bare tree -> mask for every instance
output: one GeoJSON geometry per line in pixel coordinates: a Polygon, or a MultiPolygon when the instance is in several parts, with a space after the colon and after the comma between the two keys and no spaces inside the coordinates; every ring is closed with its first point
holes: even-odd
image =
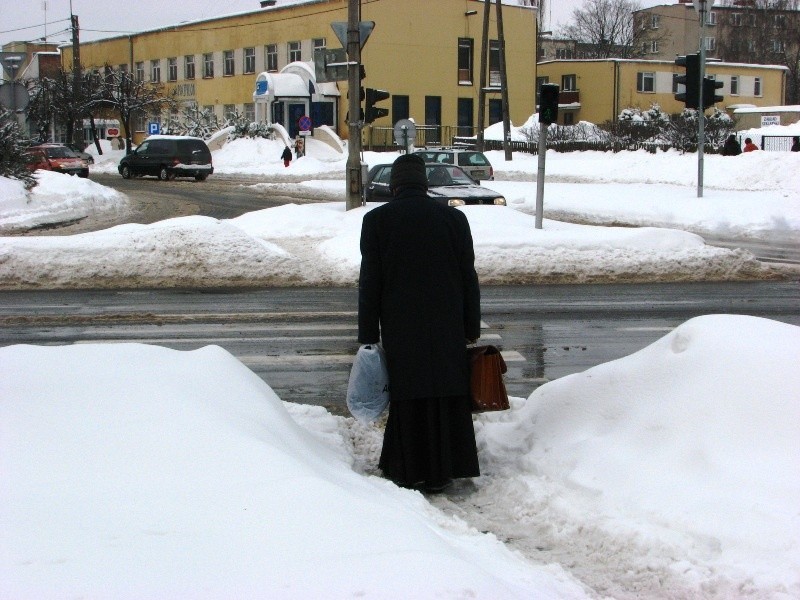
{"type": "Polygon", "coordinates": [[[800,32],[800,0],[751,0],[734,2],[727,0],[722,6],[725,10],[718,10],[717,33],[717,48],[719,57],[728,62],[737,62],[753,64],[771,64],[786,65],[788,69],[786,103],[791,104],[800,104],[800,32]]]}
{"type": "Polygon", "coordinates": [[[645,31],[634,26],[633,13],[643,8],[638,0],[584,0],[583,6],[573,10],[571,23],[563,29],[563,35],[576,41],[582,54],[588,58],[631,58],[641,54],[642,36],[646,35],[645,31]]]}
{"type": "Polygon", "coordinates": [[[164,86],[159,83],[137,81],[131,73],[110,67],[106,64],[103,82],[103,89],[102,100],[97,104],[113,111],[118,115],[125,130],[126,140],[126,151],[130,152],[132,145],[131,133],[132,129],[131,123],[136,116],[141,114],[150,115],[160,115],[164,110],[172,108],[175,104],[174,93],[165,94],[164,86]]]}

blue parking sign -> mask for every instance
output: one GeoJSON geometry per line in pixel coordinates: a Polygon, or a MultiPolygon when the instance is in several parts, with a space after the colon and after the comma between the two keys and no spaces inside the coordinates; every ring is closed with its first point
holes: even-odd
{"type": "Polygon", "coordinates": [[[148,133],[151,135],[155,135],[159,134],[160,130],[160,124],[157,122],[149,122],[148,125],[148,133]]]}

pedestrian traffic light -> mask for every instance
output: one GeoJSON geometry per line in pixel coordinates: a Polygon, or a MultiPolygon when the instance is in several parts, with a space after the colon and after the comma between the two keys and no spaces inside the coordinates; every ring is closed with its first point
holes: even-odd
{"type": "Polygon", "coordinates": [[[685,85],[685,90],[675,94],[675,99],[685,104],[686,108],[698,109],[700,98],[699,84],[700,62],[700,57],[698,53],[684,56],[680,56],[675,59],[675,64],[681,66],[685,67],[685,75],[681,75],[676,78],[676,83],[685,85]]]}
{"type": "Polygon", "coordinates": [[[704,109],[714,106],[715,103],[722,102],[724,98],[720,95],[716,95],[716,90],[723,87],[723,82],[707,76],[703,81],[703,88],[702,92],[703,96],[703,105],[704,109]]]}
{"type": "Polygon", "coordinates": [[[557,122],[559,101],[559,86],[555,84],[543,83],[540,88],[539,99],[539,122],[548,125],[557,122]]]}
{"type": "Polygon", "coordinates": [[[370,88],[366,88],[366,101],[364,114],[366,123],[371,123],[375,120],[389,115],[389,111],[387,108],[375,107],[375,103],[388,99],[391,95],[389,92],[382,90],[370,88]]]}

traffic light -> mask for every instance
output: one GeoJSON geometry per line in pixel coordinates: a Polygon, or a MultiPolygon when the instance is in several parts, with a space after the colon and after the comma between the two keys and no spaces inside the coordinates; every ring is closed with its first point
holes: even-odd
{"type": "Polygon", "coordinates": [[[375,104],[381,101],[388,99],[391,95],[389,92],[382,90],[370,88],[366,88],[366,100],[364,115],[364,119],[366,123],[371,123],[375,120],[389,115],[389,111],[387,108],[375,107],[375,104]]]}
{"type": "Polygon", "coordinates": [[[680,93],[675,93],[675,99],[685,104],[686,108],[698,109],[700,98],[699,84],[700,62],[700,57],[698,53],[684,56],[680,56],[675,59],[675,64],[681,66],[685,66],[685,75],[681,75],[676,78],[676,83],[685,85],[685,91],[680,93]]]}
{"type": "Polygon", "coordinates": [[[548,125],[557,121],[559,100],[559,86],[555,84],[543,83],[540,88],[539,117],[539,122],[548,125]]]}
{"type": "Polygon", "coordinates": [[[702,92],[703,96],[703,109],[711,107],[718,102],[722,102],[724,98],[720,95],[716,95],[716,90],[723,87],[723,82],[707,76],[703,81],[703,88],[702,92]]]}

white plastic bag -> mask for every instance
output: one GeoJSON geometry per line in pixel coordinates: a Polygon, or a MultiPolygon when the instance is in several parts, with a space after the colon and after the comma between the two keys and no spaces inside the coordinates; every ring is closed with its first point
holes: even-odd
{"type": "Polygon", "coordinates": [[[349,379],[346,399],[348,408],[353,416],[361,422],[371,423],[377,420],[388,404],[390,398],[388,373],[384,349],[379,344],[367,344],[360,347],[355,357],[349,379]]]}

